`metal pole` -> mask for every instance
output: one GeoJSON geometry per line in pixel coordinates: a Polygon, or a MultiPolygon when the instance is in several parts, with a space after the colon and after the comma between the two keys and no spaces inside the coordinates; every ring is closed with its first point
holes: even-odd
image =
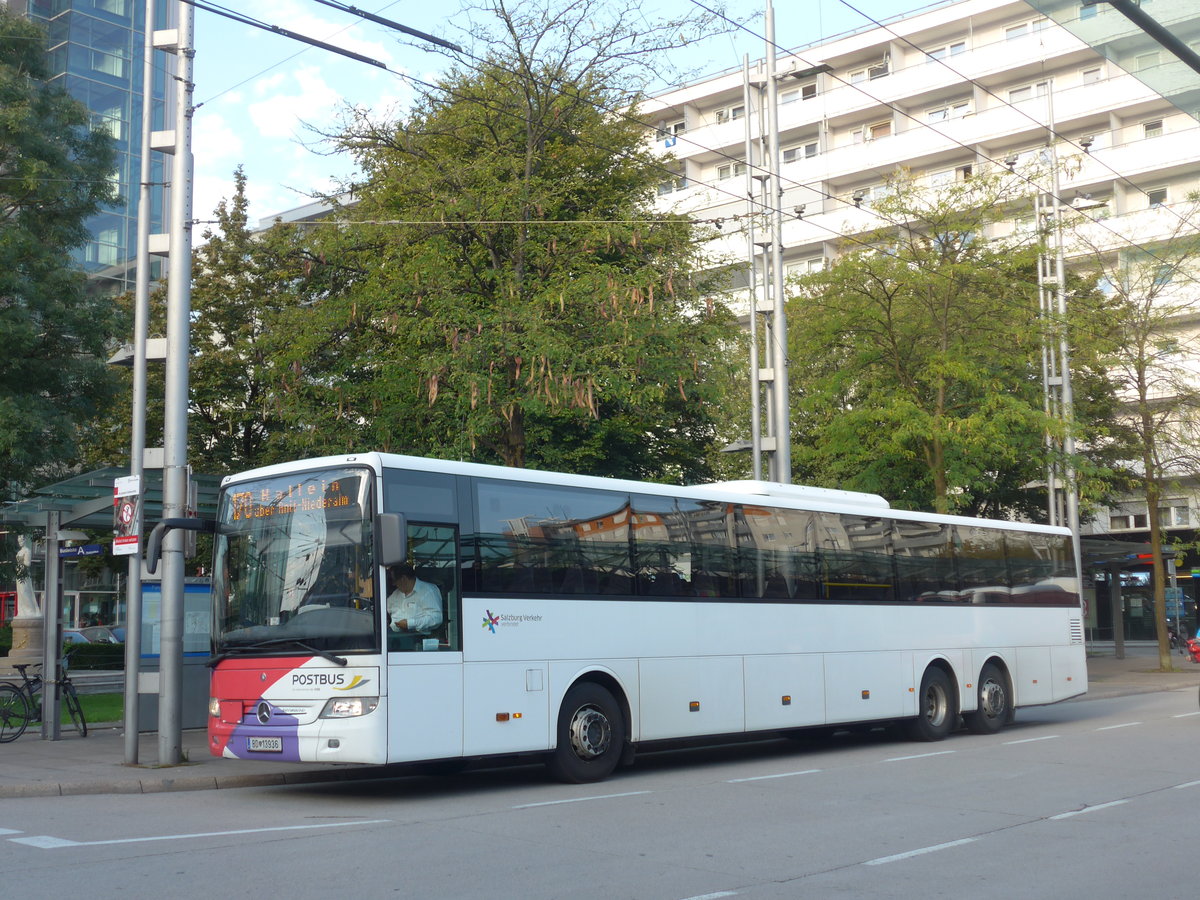
{"type": "Polygon", "coordinates": [[[1050,134],[1052,192],[1051,205],[1055,237],[1055,266],[1058,348],[1060,384],[1060,413],[1064,427],[1063,450],[1063,463],[1066,521],[1073,537],[1075,572],[1082,579],[1082,561],[1077,479],[1074,461],[1075,448],[1073,412],[1073,393],[1070,371],[1070,354],[1066,323],[1067,303],[1065,280],[1065,255],[1060,202],[1060,178],[1054,134],[1053,78],[1047,87],[1050,134]]]}
{"type": "Polygon", "coordinates": [[[752,474],[754,480],[762,480],[761,389],[760,380],[757,311],[757,270],[755,240],[754,181],[755,164],[754,147],[751,124],[752,96],[750,77],[749,55],[743,54],[745,143],[747,207],[747,241],[749,285],[750,394],[752,474]]]}
{"type": "MultiPolygon", "coordinates": [[[[146,0],[144,16],[144,51],[142,97],[140,182],[137,233],[134,340],[130,463],[130,475],[139,477],[145,497],[144,458],[147,394],[146,344],[148,335],[150,264],[148,248],[150,229],[151,183],[151,133],[153,129],[152,89],[154,69],[153,33],[155,22],[155,0],[146,0]]],[[[141,652],[141,553],[129,555],[126,591],[126,623],[124,705],[124,764],[133,766],[139,763],[139,709],[138,680],[141,652]]],[[[142,536],[144,528],[144,503],[138,503],[135,533],[142,536]]]]}
{"type": "Polygon", "coordinates": [[[56,680],[56,676],[61,650],[61,564],[59,557],[59,534],[61,522],[61,512],[50,509],[47,513],[45,548],[44,590],[42,607],[43,617],[43,688],[41,701],[42,740],[58,741],[61,737],[60,718],[60,699],[56,680]]]}
{"type": "Polygon", "coordinates": [[[772,0],[766,0],[767,107],[769,126],[770,195],[772,211],[772,237],[771,258],[773,301],[772,353],[774,374],[773,385],[773,401],[775,412],[775,441],[773,475],[774,481],[788,484],[791,480],[786,307],[783,289],[782,256],[782,194],[779,171],[780,161],[778,118],[778,94],[776,76],[775,27],[772,0]]]}
{"type": "MultiPolygon", "coordinates": [[[[194,17],[192,4],[180,1],[178,7],[177,101],[175,123],[175,150],[171,181],[170,262],[167,305],[167,339],[163,490],[163,518],[184,517],[187,505],[187,414],[191,261],[192,166],[191,143],[194,41],[194,17]]],[[[182,685],[184,576],[183,531],[168,531],[162,554],[162,580],[158,744],[160,765],[173,765],[182,761],[182,685]]]]}

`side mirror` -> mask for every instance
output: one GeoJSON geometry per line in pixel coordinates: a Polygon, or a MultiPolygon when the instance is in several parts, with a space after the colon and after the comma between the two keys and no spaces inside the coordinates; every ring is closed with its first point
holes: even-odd
{"type": "Polygon", "coordinates": [[[376,543],[376,564],[386,567],[405,562],[407,557],[407,530],[405,517],[401,514],[389,513],[382,513],[377,516],[375,527],[376,543]]]}
{"type": "Polygon", "coordinates": [[[147,542],[146,555],[146,567],[148,572],[152,574],[156,572],[158,562],[161,557],[161,547],[162,541],[167,531],[177,529],[196,532],[211,533],[217,533],[217,524],[215,520],[192,517],[161,519],[154,527],[147,542]]]}

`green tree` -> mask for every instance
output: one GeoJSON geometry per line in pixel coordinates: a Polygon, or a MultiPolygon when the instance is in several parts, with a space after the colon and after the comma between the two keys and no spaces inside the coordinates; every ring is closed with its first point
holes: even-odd
{"type": "Polygon", "coordinates": [[[1174,210],[1159,209],[1142,214],[1141,232],[1152,239],[1140,246],[1117,246],[1105,233],[1078,227],[1072,234],[1078,248],[1094,261],[1090,275],[1111,298],[1108,318],[1118,337],[1109,350],[1110,376],[1116,384],[1123,420],[1132,433],[1130,454],[1135,492],[1145,502],[1151,547],[1155,619],[1161,667],[1172,668],[1166,614],[1165,583],[1163,504],[1174,490],[1194,491],[1195,474],[1200,468],[1200,389],[1196,377],[1196,361],[1200,352],[1200,333],[1195,326],[1200,309],[1195,290],[1200,268],[1200,239],[1193,226],[1200,209],[1200,199],[1194,196],[1174,210]]]}
{"type": "Polygon", "coordinates": [[[89,293],[84,275],[71,260],[70,252],[86,242],[85,220],[113,200],[109,180],[115,157],[110,136],[90,130],[88,109],[48,83],[46,36],[41,29],[0,7],[0,344],[5,351],[0,358],[0,487],[8,497],[33,482],[53,477],[77,458],[79,426],[97,414],[111,397],[113,380],[104,363],[108,343],[118,330],[118,310],[111,300],[89,293]]]}
{"type": "MultiPolygon", "coordinates": [[[[1023,182],[1006,175],[979,175],[939,189],[923,187],[902,172],[889,181],[889,194],[872,205],[884,224],[843,247],[844,253],[828,270],[806,278],[789,304],[789,317],[801,326],[789,329],[797,469],[817,483],[882,493],[902,507],[1007,517],[1015,512],[1044,517],[1045,497],[1025,488],[1030,482],[1046,482],[1046,429],[1060,427],[1044,413],[1040,364],[1043,335],[1038,313],[1036,262],[1041,246],[1036,231],[984,239],[1028,203],[1023,182]]],[[[1092,352],[1081,351],[1075,361],[1092,413],[1101,410],[1110,391],[1092,352]]],[[[1096,299],[1086,294],[1076,306],[1096,299]]]]}
{"type": "Polygon", "coordinates": [[[621,67],[643,21],[632,10],[588,2],[526,15],[497,2],[491,8],[505,39],[488,47],[477,69],[453,68],[400,122],[379,124],[357,115],[337,141],[356,154],[364,174],[346,218],[353,226],[330,238],[347,279],[286,333],[288,347],[280,346],[289,397],[321,422],[290,433],[326,441],[348,434],[423,453],[468,457],[516,466],[535,464],[661,478],[703,477],[698,463],[715,430],[709,409],[733,320],[721,306],[705,301],[696,227],[683,217],[656,215],[651,204],[663,173],[661,161],[645,148],[642,125],[612,111],[628,103],[621,67]]]}

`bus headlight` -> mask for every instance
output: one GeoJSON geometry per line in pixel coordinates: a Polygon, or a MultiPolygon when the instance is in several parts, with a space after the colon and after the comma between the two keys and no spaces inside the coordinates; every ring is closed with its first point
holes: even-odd
{"type": "Polygon", "coordinates": [[[209,705],[208,709],[210,717],[216,718],[220,718],[220,700],[215,697],[210,697],[209,705]]]}
{"type": "Polygon", "coordinates": [[[332,698],[328,700],[319,717],[324,718],[343,718],[363,716],[372,712],[378,707],[379,697],[349,697],[347,698],[332,698]]]}

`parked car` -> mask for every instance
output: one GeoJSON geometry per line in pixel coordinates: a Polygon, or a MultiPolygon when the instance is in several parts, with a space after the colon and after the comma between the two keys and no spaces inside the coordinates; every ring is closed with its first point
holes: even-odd
{"type": "Polygon", "coordinates": [[[90,643],[89,639],[81,631],[75,630],[65,630],[62,635],[62,639],[64,643],[72,644],[77,643],[90,643]]]}
{"type": "Polygon", "coordinates": [[[114,636],[118,642],[124,643],[126,639],[126,630],[125,626],[113,625],[115,626],[109,626],[114,636]]]}
{"type": "Polygon", "coordinates": [[[106,626],[89,626],[79,629],[79,630],[87,641],[94,643],[118,643],[123,642],[116,635],[112,629],[106,626]]]}

